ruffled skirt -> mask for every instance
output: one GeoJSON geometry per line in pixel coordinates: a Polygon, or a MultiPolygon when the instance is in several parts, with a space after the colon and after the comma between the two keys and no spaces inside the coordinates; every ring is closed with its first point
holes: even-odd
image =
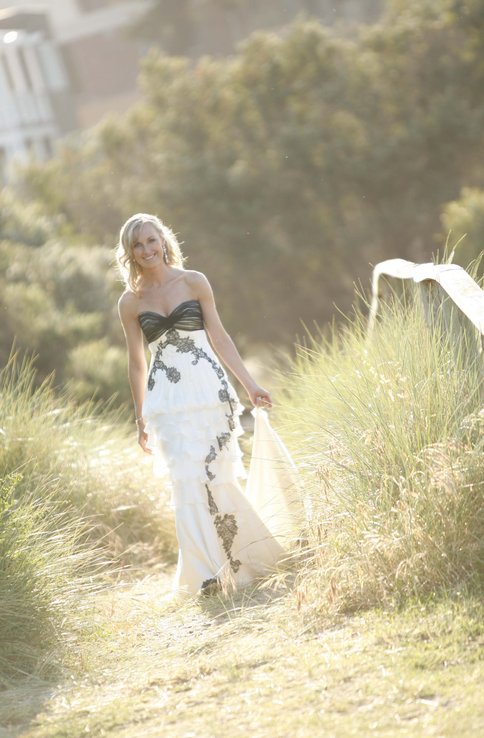
{"type": "Polygon", "coordinates": [[[248,583],[255,578],[273,571],[284,550],[259,517],[243,492],[240,482],[247,478],[237,437],[243,433],[239,417],[243,408],[210,346],[203,331],[188,332],[176,331],[173,341],[163,345],[162,361],[158,361],[158,370],[152,371],[156,364],[157,346],[152,346],[153,360],[150,368],[151,390],[147,390],[143,411],[149,444],[154,456],[155,473],[168,473],[171,483],[179,552],[174,588],[177,592],[196,593],[208,582],[217,580],[226,588],[248,583]],[[183,342],[186,332],[193,343],[183,342]],[[191,350],[178,351],[176,346],[182,346],[191,350]]]}

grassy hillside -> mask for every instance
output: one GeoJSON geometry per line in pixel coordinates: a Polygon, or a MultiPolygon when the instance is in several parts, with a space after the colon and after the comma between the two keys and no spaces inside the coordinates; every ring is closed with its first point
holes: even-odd
{"type": "Polygon", "coordinates": [[[109,412],[105,418],[55,397],[48,383],[35,389],[32,366],[11,361],[0,377],[3,414],[0,436],[1,503],[0,652],[2,738],[77,738],[85,733],[113,738],[251,736],[263,738],[304,738],[322,730],[333,736],[475,736],[484,725],[479,697],[483,676],[478,650],[482,640],[484,432],[482,359],[466,345],[451,343],[441,329],[429,332],[417,306],[388,305],[370,339],[359,317],[331,338],[308,336],[289,370],[280,377],[273,420],[298,462],[313,512],[307,526],[307,547],[295,552],[289,569],[233,597],[176,604],[167,598],[176,545],[166,492],[136,448],[132,431],[109,412]]]}
{"type": "Polygon", "coordinates": [[[67,396],[56,396],[49,381],[36,386],[34,367],[30,361],[18,362],[14,356],[0,374],[0,394],[2,409],[0,428],[0,548],[2,563],[0,570],[0,683],[8,683],[12,677],[49,670],[59,659],[69,641],[70,630],[85,622],[91,594],[122,576],[130,576],[140,565],[173,559],[175,543],[164,480],[154,480],[136,447],[125,423],[108,411],[103,418],[97,417],[90,406],[77,407],[67,396]]]}

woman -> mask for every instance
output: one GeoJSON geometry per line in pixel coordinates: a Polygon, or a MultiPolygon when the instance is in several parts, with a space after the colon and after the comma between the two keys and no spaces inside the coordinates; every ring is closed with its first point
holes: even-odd
{"type": "Polygon", "coordinates": [[[283,553],[282,547],[270,533],[244,496],[237,479],[246,477],[237,438],[243,432],[238,418],[243,409],[219,359],[234,373],[246,390],[253,405],[271,406],[270,394],[253,380],[219,318],[209,282],[202,273],[184,269],[180,247],[173,232],[154,215],[139,213],[128,219],[121,229],[117,257],[127,287],[119,301],[119,313],[128,348],[128,371],[140,447],[166,464],[171,479],[179,552],[174,588],[178,592],[209,593],[229,585],[244,584],[271,570],[283,553]],[[147,340],[151,355],[149,370],[146,365],[143,335],[147,340]]]}

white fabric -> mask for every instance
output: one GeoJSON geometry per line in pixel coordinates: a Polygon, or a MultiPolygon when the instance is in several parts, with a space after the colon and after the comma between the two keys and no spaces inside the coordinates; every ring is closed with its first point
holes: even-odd
{"type": "Polygon", "coordinates": [[[284,546],[288,547],[301,533],[306,516],[300,479],[295,465],[285,445],[275,430],[271,427],[267,413],[263,408],[255,408],[252,412],[254,419],[254,433],[249,472],[246,488],[246,497],[272,534],[284,546]]]}
{"type": "MultiPolygon", "coordinates": [[[[240,485],[246,474],[237,438],[243,431],[238,418],[243,409],[203,330],[190,331],[175,330],[149,345],[152,356],[149,379],[143,410],[149,447],[153,450],[156,473],[168,472],[171,482],[179,553],[174,588],[176,592],[197,593],[204,582],[217,577],[224,586],[246,584],[256,577],[272,572],[285,552],[283,547],[270,526],[274,525],[276,501],[275,479],[283,480],[282,472],[273,463],[271,475],[265,476],[262,453],[251,468],[250,487],[251,504],[240,485]],[[264,503],[258,516],[257,485],[263,484],[270,479],[270,491],[264,498],[271,498],[270,516],[264,503]]],[[[256,413],[256,448],[265,450],[266,444],[260,430],[269,427],[263,411],[256,413]]],[[[285,481],[281,489],[284,506],[282,517],[286,522],[291,507],[287,499],[287,486],[285,481]]]]}

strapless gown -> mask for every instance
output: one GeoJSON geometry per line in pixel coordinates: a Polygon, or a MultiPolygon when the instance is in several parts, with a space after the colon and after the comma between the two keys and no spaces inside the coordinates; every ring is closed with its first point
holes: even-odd
{"type": "Polygon", "coordinates": [[[212,349],[204,327],[201,306],[197,300],[187,300],[176,307],[168,317],[148,310],[139,314],[139,321],[148,343],[151,357],[143,408],[149,447],[154,455],[155,470],[159,473],[168,472],[171,483],[179,552],[174,585],[175,591],[194,594],[216,579],[225,587],[242,585],[273,570],[284,551],[257,514],[240,487],[246,475],[238,440],[243,431],[239,418],[243,408],[218,358],[212,349]]]}

